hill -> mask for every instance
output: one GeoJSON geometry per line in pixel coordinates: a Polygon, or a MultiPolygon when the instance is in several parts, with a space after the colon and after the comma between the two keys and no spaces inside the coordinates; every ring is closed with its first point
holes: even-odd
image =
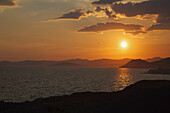
{"type": "Polygon", "coordinates": [[[153,62],[150,64],[154,65],[152,66],[158,68],[159,67],[166,68],[170,68],[170,56],[169,58],[161,59],[163,60],[153,62]]]}
{"type": "Polygon", "coordinates": [[[164,68],[170,68],[170,58],[166,58],[161,60],[153,62],[148,62],[144,60],[139,59],[135,60],[132,60],[126,64],[120,67],[123,68],[161,68],[159,67],[164,68]]]}
{"type": "Polygon", "coordinates": [[[148,68],[153,67],[150,65],[152,64],[144,60],[138,59],[134,60],[132,60],[126,64],[120,67],[123,68],[148,68]]]}
{"type": "Polygon", "coordinates": [[[112,59],[99,59],[95,60],[81,59],[68,59],[70,60],[54,61],[35,61],[31,60],[19,61],[15,62],[5,61],[0,61],[0,66],[65,66],[63,65],[68,66],[83,66],[98,67],[118,67],[130,61],[132,59],[122,59],[118,60],[112,59]]]}
{"type": "Polygon", "coordinates": [[[74,67],[81,66],[81,65],[73,63],[67,62],[62,62],[60,63],[59,63],[51,65],[52,66],[56,66],[63,67],[61,66],[66,67],[74,67]]]}
{"type": "Polygon", "coordinates": [[[0,104],[0,113],[170,113],[170,81],[156,80],[158,81],[140,81],[130,86],[129,86],[122,91],[116,92],[99,92],[93,93],[91,92],[77,93],[67,96],[55,97],[51,97],[43,99],[44,98],[37,99],[31,102],[15,103],[10,103],[1,101],[0,104]]]}
{"type": "Polygon", "coordinates": [[[154,58],[149,58],[145,60],[148,62],[153,62],[158,61],[164,59],[160,57],[152,57],[154,58]]]}

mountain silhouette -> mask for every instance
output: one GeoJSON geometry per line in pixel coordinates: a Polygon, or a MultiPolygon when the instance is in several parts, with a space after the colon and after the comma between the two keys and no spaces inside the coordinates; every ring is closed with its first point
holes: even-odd
{"type": "Polygon", "coordinates": [[[70,66],[68,67],[72,66],[74,67],[75,66],[81,66],[81,65],[69,62],[60,62],[62,63],[58,63],[50,66],[65,66],[63,67],[67,66],[65,67],[70,66]]]}
{"type": "Polygon", "coordinates": [[[151,62],[148,62],[144,60],[139,59],[133,60],[132,60],[126,64],[120,67],[123,68],[170,68],[170,58],[166,58],[158,61],[151,62]]]}
{"type": "Polygon", "coordinates": [[[98,67],[118,67],[130,61],[132,59],[127,59],[128,58],[124,59],[119,59],[121,60],[113,59],[98,59],[94,60],[82,59],[73,59],[58,61],[35,61],[31,60],[19,61],[15,62],[5,61],[0,61],[0,66],[83,66],[98,67]]]}
{"type": "Polygon", "coordinates": [[[145,60],[148,62],[153,62],[158,61],[164,59],[160,57],[152,57],[154,58],[149,58],[145,60]]]}

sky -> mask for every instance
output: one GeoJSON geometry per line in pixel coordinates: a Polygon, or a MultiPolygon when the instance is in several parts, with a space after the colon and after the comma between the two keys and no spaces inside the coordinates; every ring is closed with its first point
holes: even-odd
{"type": "Polygon", "coordinates": [[[137,58],[166,57],[170,57],[170,11],[170,0],[0,0],[0,60],[8,60],[12,61],[27,60],[59,60],[79,58],[86,59],[95,59],[106,58],[111,59],[132,58],[136,59],[137,58]],[[121,48],[120,44],[125,41],[129,45],[125,48],[121,48]]]}

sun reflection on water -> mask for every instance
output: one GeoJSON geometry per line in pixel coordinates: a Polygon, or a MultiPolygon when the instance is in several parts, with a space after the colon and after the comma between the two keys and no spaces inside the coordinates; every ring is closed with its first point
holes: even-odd
{"type": "Polygon", "coordinates": [[[121,90],[122,90],[126,87],[133,83],[132,78],[133,78],[130,74],[128,69],[124,68],[119,68],[121,69],[118,69],[117,75],[114,79],[114,82],[113,87],[116,91],[121,90]]]}

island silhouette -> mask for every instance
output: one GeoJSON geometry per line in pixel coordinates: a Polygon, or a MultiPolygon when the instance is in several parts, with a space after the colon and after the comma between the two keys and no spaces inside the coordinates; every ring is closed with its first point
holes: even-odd
{"type": "Polygon", "coordinates": [[[166,58],[165,58],[158,61],[150,62],[144,60],[138,59],[132,60],[126,64],[122,66],[119,67],[124,68],[161,68],[159,67],[164,68],[170,68],[170,57],[166,58]]]}
{"type": "Polygon", "coordinates": [[[134,64],[142,63],[143,67],[152,67],[147,65],[150,65],[152,61],[153,62],[154,62],[163,60],[164,59],[159,57],[156,57],[152,58],[144,59],[147,61],[141,60],[134,60],[129,58],[119,59],[98,59],[92,60],[76,58],[78,59],[72,59],[57,61],[49,61],[45,60],[39,61],[32,60],[16,61],[15,62],[9,61],[0,61],[0,66],[56,66],[61,67],[59,66],[72,67],[79,67],[83,66],[90,67],[121,67],[119,66],[130,68],[130,67],[134,68],[138,68],[138,66],[135,66],[136,65],[134,64]],[[133,66],[129,66],[131,65],[135,65],[133,66]],[[125,66],[122,66],[123,65],[125,66]]]}

